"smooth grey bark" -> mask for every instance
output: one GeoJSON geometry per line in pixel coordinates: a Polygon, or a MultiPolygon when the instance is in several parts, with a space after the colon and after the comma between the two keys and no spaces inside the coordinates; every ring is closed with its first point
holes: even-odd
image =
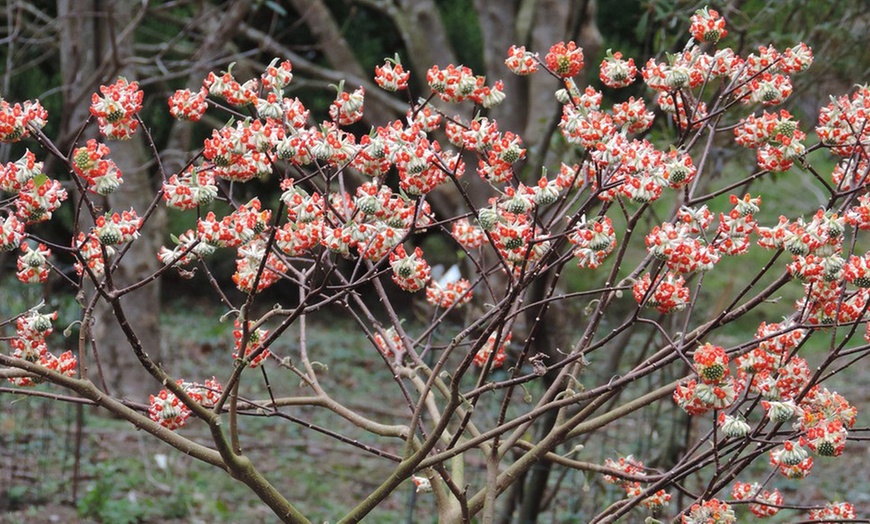
{"type": "Polygon", "coordinates": [[[529,92],[527,83],[523,78],[508,72],[504,62],[511,45],[524,45],[517,38],[517,13],[510,9],[506,9],[500,3],[484,0],[475,0],[475,6],[483,40],[486,44],[483,49],[487,80],[491,84],[498,80],[504,82],[504,91],[507,98],[504,103],[491,109],[489,115],[498,122],[500,130],[513,132],[523,136],[531,107],[523,101],[528,99],[529,92]]]}
{"type": "MultiPolygon", "coordinates": [[[[128,2],[109,2],[59,0],[57,6],[61,27],[59,44],[64,85],[64,135],[70,137],[86,119],[90,94],[96,91],[99,85],[113,82],[120,75],[131,81],[137,80],[137,72],[126,59],[132,55],[133,24],[137,23],[134,11],[135,5],[128,2]]],[[[101,303],[95,311],[93,325],[83,327],[90,328],[110,393],[131,399],[142,400],[158,386],[138,362],[108,305],[101,303]]],[[[155,189],[142,130],[138,130],[131,140],[107,142],[111,150],[110,156],[121,171],[124,182],[110,197],[94,199],[103,212],[121,212],[132,208],[142,214],[153,197],[155,189]]],[[[125,296],[122,301],[133,328],[139,336],[148,353],[158,361],[161,354],[159,281],[125,296]]],[[[163,214],[159,211],[151,219],[149,226],[121,260],[112,278],[117,286],[127,285],[155,271],[159,266],[156,253],[161,241],[163,214]]],[[[93,123],[76,146],[82,146],[85,138],[96,137],[93,123]]],[[[82,220],[78,230],[87,231],[91,224],[82,220]]],[[[97,371],[90,362],[91,374],[97,371]]]]}

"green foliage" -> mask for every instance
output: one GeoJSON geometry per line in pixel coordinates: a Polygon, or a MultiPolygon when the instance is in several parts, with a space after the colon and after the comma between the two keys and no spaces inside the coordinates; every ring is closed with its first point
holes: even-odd
{"type": "Polygon", "coordinates": [[[597,22],[598,28],[606,41],[601,52],[606,52],[607,48],[621,51],[627,58],[643,55],[643,38],[645,34],[645,28],[639,24],[648,17],[648,11],[641,9],[641,0],[626,0],[618,2],[599,2],[597,22]]]}
{"type": "MultiPolygon", "coordinates": [[[[476,72],[484,71],[483,52],[484,44],[481,31],[472,0],[438,0],[437,3],[442,21],[458,60],[462,64],[469,67],[476,72]]],[[[442,67],[447,64],[437,64],[442,67]]]]}
{"type": "Polygon", "coordinates": [[[110,462],[102,462],[86,467],[86,473],[94,476],[95,481],[78,503],[78,511],[81,516],[95,518],[103,522],[125,524],[173,518],[183,518],[188,515],[190,502],[188,492],[183,483],[178,482],[178,486],[164,486],[168,491],[157,496],[146,495],[139,491],[148,480],[140,462],[129,459],[118,458],[110,462]]]}
{"type": "Polygon", "coordinates": [[[376,12],[358,5],[347,6],[347,2],[332,1],[327,2],[341,25],[341,32],[351,46],[364,71],[373,71],[376,65],[381,65],[385,57],[391,57],[397,52],[401,54],[404,47],[399,33],[392,25],[389,19],[376,12]]]}

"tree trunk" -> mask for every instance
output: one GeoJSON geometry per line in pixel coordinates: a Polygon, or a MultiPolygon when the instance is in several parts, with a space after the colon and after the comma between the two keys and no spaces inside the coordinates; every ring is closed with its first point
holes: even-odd
{"type": "MultiPolygon", "coordinates": [[[[504,62],[511,45],[523,45],[517,42],[515,31],[517,20],[515,12],[499,3],[485,0],[474,0],[483,40],[486,44],[483,50],[487,81],[490,85],[500,79],[504,84],[504,90],[508,101],[522,101],[528,98],[528,86],[522,77],[509,73],[504,62]]],[[[522,136],[525,130],[529,108],[526,103],[510,103],[506,102],[491,109],[489,115],[497,121],[501,131],[511,131],[522,136]]]]}
{"type": "MultiPolygon", "coordinates": [[[[348,86],[351,90],[357,86],[353,84],[365,85],[360,80],[364,80],[370,84],[375,71],[366,71],[357,60],[352,48],[353,43],[345,39],[338,24],[326,5],[320,0],[291,0],[292,5],[309,28],[316,39],[321,51],[334,68],[347,73],[348,86]]],[[[365,111],[365,120],[374,125],[382,125],[388,115],[392,117],[394,113],[388,104],[384,103],[378,93],[372,93],[371,86],[366,90],[365,111]]]]}
{"type": "MultiPolygon", "coordinates": [[[[62,74],[64,81],[64,136],[74,134],[87,117],[89,97],[102,84],[113,81],[119,74],[131,81],[136,79],[136,70],[124,63],[132,53],[132,32],[125,32],[126,38],[117,37],[133,20],[132,4],[125,2],[108,3],[89,1],[58,0],[58,15],[62,25],[60,46],[62,74]]],[[[109,307],[102,302],[95,312],[92,332],[110,393],[141,401],[157,386],[135,357],[109,307]]],[[[140,214],[144,212],[155,192],[147,161],[149,157],[141,128],[130,140],[107,143],[111,150],[110,157],[122,172],[124,184],[101,204],[104,212],[120,212],[133,208],[140,214]]],[[[152,358],[159,361],[161,352],[159,281],[124,297],[122,301],[132,326],[152,358]]],[[[157,270],[159,266],[156,253],[161,243],[163,213],[159,210],[150,218],[149,231],[132,244],[113,276],[115,284],[120,287],[131,283],[157,270]]],[[[83,137],[95,136],[93,125],[83,137]]],[[[84,232],[90,226],[82,221],[78,227],[84,232]]]]}

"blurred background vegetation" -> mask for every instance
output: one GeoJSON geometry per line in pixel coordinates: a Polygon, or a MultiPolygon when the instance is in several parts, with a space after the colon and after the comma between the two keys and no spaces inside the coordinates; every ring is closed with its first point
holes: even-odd
{"type": "MultiPolygon", "coordinates": [[[[90,93],[122,73],[137,79],[146,93],[143,115],[166,166],[180,166],[223,119],[209,115],[199,127],[171,121],[165,100],[176,89],[196,86],[208,70],[221,71],[234,61],[237,78],[255,77],[275,55],[293,61],[295,78],[285,95],[302,99],[316,123],[325,118],[339,78],[348,78],[348,86],[367,85],[367,120],[353,129],[359,133],[402,116],[402,101],[376,89],[371,81],[374,66],[397,53],[411,67],[413,96],[426,94],[424,70],[449,60],[506,83],[507,102],[491,112],[503,129],[519,132],[530,149],[523,180],[536,180],[540,166],[578,160],[553,131],[559,107],[552,96],[555,84],[545,78],[519,81],[501,65],[510,43],[543,53],[555,41],[574,39],[586,48],[586,82],[601,89],[596,70],[607,49],[619,50],[642,66],[646,58],[680,50],[686,41],[689,15],[707,3],[676,0],[559,1],[521,0],[500,3],[469,0],[390,1],[386,0],[250,1],[32,1],[6,0],[0,11],[0,96],[11,102],[38,98],[51,114],[45,132],[68,150],[79,128],[90,93]],[[69,35],[69,22],[75,18],[93,31],[69,35]]],[[[241,486],[92,411],[11,394],[6,387],[0,393],[0,511],[10,512],[9,522],[41,522],[46,512],[105,522],[268,521],[269,517],[241,486]]],[[[817,61],[808,72],[796,77],[795,91],[788,105],[808,133],[828,99],[870,79],[870,12],[865,1],[736,0],[709,4],[727,17],[729,34],[724,43],[743,55],[764,44],[783,49],[803,40],[813,48],[817,61]]],[[[317,439],[295,427],[256,419],[245,446],[255,458],[270,460],[268,472],[313,521],[336,519],[348,502],[371,488],[366,479],[384,477],[385,466],[334,442],[317,439]]],[[[151,327],[173,372],[228,368],[232,327],[215,321],[222,313],[210,296],[203,296],[201,274],[190,280],[172,279],[147,307],[161,312],[151,327]]],[[[366,341],[340,318],[325,318],[311,349],[328,355],[333,390],[370,410],[379,405],[386,420],[397,414],[377,386],[385,370],[372,366],[366,341]]],[[[582,522],[599,506],[620,496],[616,489],[574,471],[548,477],[549,494],[539,509],[545,522],[582,522]]],[[[80,319],[80,313],[69,288],[56,278],[43,288],[25,288],[14,280],[15,254],[0,253],[0,318],[9,318],[43,299],[60,312],[56,332],[80,319]]],[[[774,223],[780,213],[792,217],[813,212],[825,199],[797,165],[789,172],[740,189],[765,195],[759,223],[774,223]]],[[[599,458],[630,452],[654,457],[655,421],[663,416],[683,425],[687,420],[670,411],[647,414],[608,431],[594,442],[599,458]]],[[[725,261],[708,278],[701,304],[714,312],[741,280],[741,265],[762,266],[770,254],[754,248],[747,257],[725,261]]],[[[755,157],[724,139],[713,148],[710,187],[721,187],[754,171],[755,157]]],[[[824,469],[817,489],[830,499],[829,489],[870,511],[866,475],[851,466],[824,469]]],[[[378,522],[431,522],[431,500],[416,498],[410,486],[385,504],[374,517],[378,522]]],[[[764,314],[750,314],[724,334],[721,344],[749,339],[761,320],[773,321],[790,312],[801,288],[794,283],[764,314]]],[[[192,215],[167,211],[163,230],[146,244],[153,255],[160,244],[195,224],[192,215]]],[[[156,188],[160,177],[154,164],[141,159],[139,191],[108,204],[120,208],[150,198],[141,188],[156,188]]],[[[33,230],[47,239],[70,238],[74,207],[67,202],[54,221],[33,230]]],[[[257,195],[269,206],[279,195],[275,180],[261,180],[242,187],[239,198],[257,195]]],[[[593,287],[601,275],[572,269],[566,277],[566,292],[593,287]]],[[[303,410],[298,416],[354,434],[355,428],[318,410],[303,410]]],[[[617,92],[604,89],[606,104],[649,94],[641,83],[617,92]]],[[[624,358],[641,358],[653,338],[640,335],[625,342],[624,358]]],[[[227,284],[234,268],[231,252],[212,260],[216,277],[227,284]]],[[[16,161],[33,142],[0,145],[0,162],[16,161]]],[[[647,138],[663,147],[675,135],[663,117],[647,138]]],[[[809,159],[819,172],[829,174],[835,162],[822,150],[809,159]]],[[[262,301],[268,304],[294,294],[278,285],[262,301]]],[[[45,171],[55,178],[65,179],[60,163],[48,160],[45,171]]],[[[855,389],[853,403],[869,405],[867,393],[855,389]]],[[[728,208],[727,196],[710,205],[715,212],[728,208]]],[[[433,247],[447,247],[437,236],[425,240],[433,247]]],[[[63,270],[70,271],[73,260],[57,260],[63,270]]],[[[636,258],[643,251],[642,237],[633,250],[636,258]]],[[[275,351],[293,352],[291,340],[275,351]]],[[[452,263],[448,247],[444,259],[430,262],[452,263]]],[[[582,304],[567,315],[581,315],[582,304]]],[[[56,344],[68,343],[56,333],[56,344]]]]}

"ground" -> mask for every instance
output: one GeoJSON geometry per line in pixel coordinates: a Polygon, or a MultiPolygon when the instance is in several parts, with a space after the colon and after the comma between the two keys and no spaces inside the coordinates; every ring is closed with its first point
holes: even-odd
{"type": "MultiPolygon", "coordinates": [[[[72,502],[76,406],[2,394],[0,426],[0,523],[135,523],[276,521],[271,514],[246,488],[210,466],[196,462],[120,421],[90,408],[85,408],[77,502],[72,502]]],[[[392,463],[374,457],[356,448],[321,436],[286,421],[267,418],[249,419],[242,447],[255,463],[263,465],[264,474],[314,522],[333,522],[389,474],[392,463]]],[[[346,404],[384,422],[400,422],[403,406],[382,386],[391,380],[373,357],[372,348],[344,322],[334,321],[329,326],[314,324],[308,342],[314,359],[329,365],[322,370],[324,385],[346,404]]],[[[843,459],[818,459],[809,481],[799,482],[773,480],[787,499],[807,504],[835,500],[850,500],[865,515],[870,514],[870,491],[866,472],[870,459],[870,444],[850,441],[843,459]]],[[[176,359],[165,364],[181,376],[199,378],[200,370],[225,369],[229,362],[230,326],[214,321],[220,315],[208,310],[190,311],[186,319],[168,312],[164,317],[164,336],[176,359]]],[[[581,522],[590,517],[581,501],[593,494],[612,502],[621,496],[609,487],[573,473],[566,476],[549,510],[547,522],[581,522]]],[[[415,495],[409,481],[371,515],[371,522],[432,522],[433,503],[429,495],[415,495]]],[[[615,425],[588,442],[585,459],[599,461],[604,457],[635,452],[634,445],[645,446],[638,421],[627,421],[620,428],[615,425]],[[638,435],[636,444],[626,437],[629,432],[638,435]]],[[[870,391],[863,387],[870,375],[870,362],[863,360],[829,383],[859,407],[859,426],[865,424],[870,391]]],[[[345,432],[364,441],[368,437],[338,417],[314,408],[297,408],[291,413],[302,419],[345,432]]],[[[269,378],[276,391],[300,392],[298,381],[270,366],[269,378]]],[[[208,442],[205,427],[194,422],[180,431],[193,439],[208,442]]],[[[291,354],[295,338],[290,336],[274,350],[291,354]]],[[[396,454],[401,452],[401,442],[379,443],[379,447],[396,454]]],[[[763,481],[770,467],[760,462],[755,476],[763,481]]],[[[267,395],[261,384],[252,384],[251,396],[267,395]]],[[[795,517],[793,513],[772,521],[787,522],[795,517]]],[[[480,467],[473,456],[468,469],[480,467]]],[[[253,381],[261,381],[259,372],[250,375],[253,381]]]]}

